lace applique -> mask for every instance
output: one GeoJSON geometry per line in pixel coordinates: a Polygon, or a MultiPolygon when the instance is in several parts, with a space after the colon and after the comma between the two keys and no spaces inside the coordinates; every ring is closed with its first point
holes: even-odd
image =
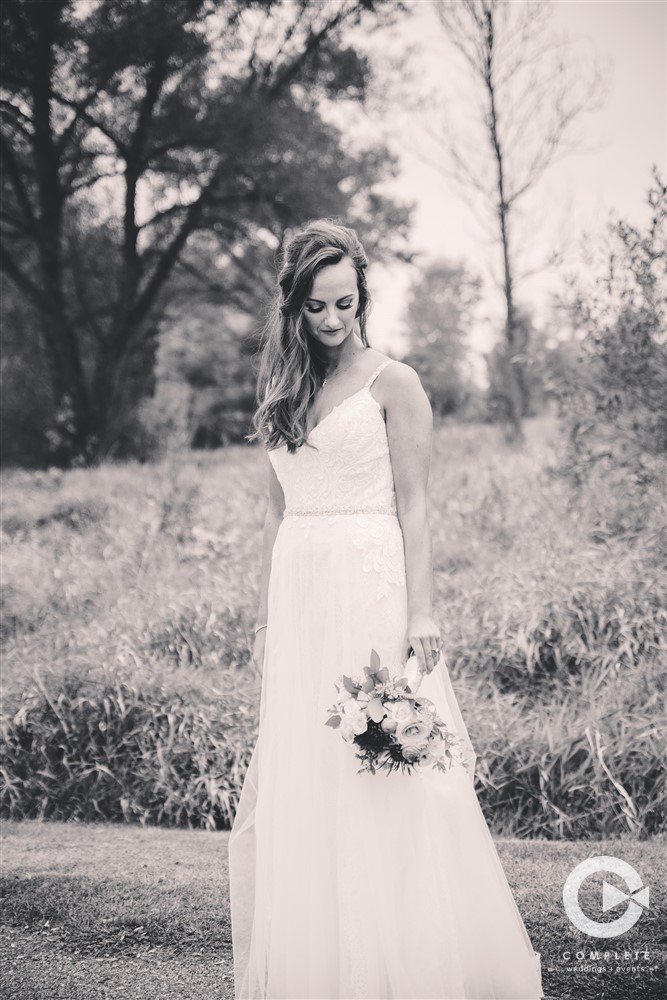
{"type": "Polygon", "coordinates": [[[403,539],[398,524],[385,518],[372,515],[361,515],[355,518],[355,529],[352,539],[353,543],[363,554],[363,571],[375,574],[377,583],[377,596],[380,598],[388,596],[394,587],[405,585],[406,581],[403,539]]]}

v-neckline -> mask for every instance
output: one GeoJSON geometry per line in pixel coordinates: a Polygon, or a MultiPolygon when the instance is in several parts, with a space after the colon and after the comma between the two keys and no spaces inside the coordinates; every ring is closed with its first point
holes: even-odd
{"type": "MultiPolygon", "coordinates": [[[[366,384],[360,388],[360,389],[346,397],[338,403],[334,405],[316,425],[307,431],[308,438],[341,407],[354,398],[370,388],[366,384]]],[[[371,397],[377,402],[374,398],[371,393],[371,397]]]]}

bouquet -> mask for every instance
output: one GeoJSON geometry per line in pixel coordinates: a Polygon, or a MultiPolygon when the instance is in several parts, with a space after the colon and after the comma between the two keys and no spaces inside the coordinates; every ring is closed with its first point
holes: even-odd
{"type": "Polygon", "coordinates": [[[354,744],[361,766],[356,773],[367,771],[373,774],[380,768],[390,772],[399,768],[412,774],[416,768],[431,767],[446,773],[455,762],[464,765],[461,739],[450,731],[437,714],[436,706],[429,699],[417,696],[416,691],[421,679],[417,658],[412,655],[407,662],[405,675],[397,679],[391,678],[386,668],[381,668],[378,653],[373,649],[371,653],[371,666],[364,668],[365,678],[361,680],[342,675],[336,683],[338,697],[325,724],[339,730],[343,739],[354,744]]]}

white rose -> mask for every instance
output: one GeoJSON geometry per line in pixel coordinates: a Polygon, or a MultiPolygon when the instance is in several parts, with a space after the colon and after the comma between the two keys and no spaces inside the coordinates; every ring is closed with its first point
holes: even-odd
{"type": "Polygon", "coordinates": [[[368,727],[368,723],[366,715],[364,713],[360,713],[359,716],[353,718],[352,723],[354,730],[357,735],[364,733],[368,727]]]}
{"type": "Polygon", "coordinates": [[[342,710],[343,714],[347,716],[353,717],[360,714],[363,714],[363,711],[355,699],[352,698],[344,703],[342,710]]]}
{"type": "Polygon", "coordinates": [[[398,743],[404,747],[425,747],[427,743],[430,732],[430,726],[420,720],[397,726],[395,737],[398,743]]]}
{"type": "Polygon", "coordinates": [[[417,713],[410,702],[404,700],[400,700],[396,702],[389,702],[385,703],[385,707],[389,716],[399,725],[408,723],[417,720],[417,713]]]}
{"type": "Polygon", "coordinates": [[[368,722],[365,712],[359,707],[353,698],[343,706],[340,728],[344,739],[352,739],[353,735],[361,734],[367,730],[368,722]]]}
{"type": "Polygon", "coordinates": [[[345,741],[351,742],[356,734],[352,721],[347,717],[342,717],[338,730],[345,741]]]}
{"type": "Polygon", "coordinates": [[[407,745],[402,747],[402,757],[409,763],[415,763],[419,761],[426,747],[422,746],[407,745]]]}

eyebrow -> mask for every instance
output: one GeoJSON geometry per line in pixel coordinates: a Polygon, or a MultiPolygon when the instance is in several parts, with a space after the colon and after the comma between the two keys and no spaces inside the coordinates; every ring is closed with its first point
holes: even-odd
{"type": "MultiPolygon", "coordinates": [[[[308,302],[313,302],[324,305],[326,303],[322,300],[320,300],[310,297],[305,300],[308,302]]],[[[343,296],[336,300],[338,302],[342,301],[345,299],[354,297],[354,291],[343,296]]]]}

